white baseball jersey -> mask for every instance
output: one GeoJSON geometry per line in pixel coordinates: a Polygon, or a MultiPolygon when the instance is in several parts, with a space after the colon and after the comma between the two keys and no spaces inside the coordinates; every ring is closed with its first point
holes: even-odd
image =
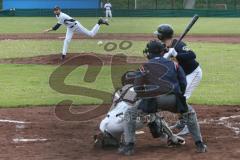
{"type": "Polygon", "coordinates": [[[60,14],[55,17],[58,19],[58,23],[62,25],[65,25],[67,28],[66,36],[64,42],[63,48],[62,55],[66,55],[68,50],[69,43],[70,43],[74,34],[74,32],[81,34],[84,34],[88,36],[93,37],[96,35],[100,28],[100,26],[101,25],[97,24],[90,30],[86,29],[85,27],[81,25],[79,21],[77,21],[68,15],[62,12],[60,14]]]}
{"type": "Polygon", "coordinates": [[[112,6],[111,3],[106,3],[104,6],[105,9],[107,10],[111,10],[112,6]]]}
{"type": "Polygon", "coordinates": [[[58,18],[58,23],[62,25],[65,25],[67,27],[71,27],[76,23],[74,19],[68,15],[62,12],[58,15],[56,15],[57,20],[58,18]]]}

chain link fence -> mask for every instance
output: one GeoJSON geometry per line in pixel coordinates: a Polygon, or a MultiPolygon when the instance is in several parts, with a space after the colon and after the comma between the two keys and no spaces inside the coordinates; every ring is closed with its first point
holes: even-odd
{"type": "MultiPolygon", "coordinates": [[[[227,10],[240,9],[240,0],[110,0],[110,1],[115,9],[212,9],[227,10]]],[[[101,0],[101,6],[106,3],[107,0],[101,0]]]]}
{"type": "MultiPolygon", "coordinates": [[[[198,14],[203,17],[240,17],[240,0],[110,0],[113,6],[113,13],[114,17],[190,17],[194,15],[194,14],[198,14]]],[[[9,9],[7,10],[0,10],[0,16],[52,16],[52,9],[9,9]]],[[[64,12],[73,16],[97,17],[101,17],[105,15],[105,11],[102,6],[108,1],[106,0],[99,0],[99,9],[64,9],[64,12]]]]}
{"type": "Polygon", "coordinates": [[[2,10],[3,4],[2,0],[0,0],[0,10],[2,10]]]}

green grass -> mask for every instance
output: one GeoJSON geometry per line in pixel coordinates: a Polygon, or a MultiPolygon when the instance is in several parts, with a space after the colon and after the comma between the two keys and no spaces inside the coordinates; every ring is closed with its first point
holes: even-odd
{"type": "MultiPolygon", "coordinates": [[[[27,65],[0,65],[0,72],[2,75],[0,83],[2,84],[0,88],[3,95],[0,100],[1,106],[18,106],[33,105],[56,104],[60,101],[66,99],[71,99],[81,101],[81,103],[89,103],[90,99],[86,98],[82,98],[60,94],[52,90],[49,85],[49,77],[51,73],[56,67],[49,66],[27,65]],[[13,74],[15,75],[13,79],[13,74]]],[[[78,77],[81,79],[81,75],[85,75],[83,73],[79,73],[78,77]]],[[[91,102],[96,103],[96,99],[91,102]]]]}
{"type": "MultiPolygon", "coordinates": [[[[61,53],[63,44],[63,41],[47,40],[30,40],[32,41],[26,40],[5,40],[0,42],[0,59],[4,58],[29,57],[52,54],[61,53]]],[[[83,53],[88,52],[86,53],[92,52],[104,54],[111,54],[124,53],[130,56],[143,56],[142,52],[145,47],[147,42],[143,41],[132,41],[132,47],[127,50],[122,50],[118,48],[112,52],[108,52],[104,50],[104,46],[97,46],[97,40],[73,40],[69,47],[69,53],[83,53]]],[[[211,57],[214,53],[214,58],[219,60],[223,56],[232,57],[232,54],[236,54],[236,56],[239,56],[238,51],[239,53],[240,48],[239,44],[227,44],[227,45],[220,43],[208,43],[188,42],[188,46],[189,46],[199,54],[200,56],[205,53],[204,57],[211,57]]],[[[121,41],[112,40],[114,41],[103,41],[105,45],[108,42],[115,42],[118,46],[121,41]]],[[[226,63],[230,63],[230,61],[226,61],[226,63]]],[[[233,57],[236,58],[238,57],[233,57]]],[[[234,60],[236,59],[231,59],[234,60]]]]}
{"type": "MultiPolygon", "coordinates": [[[[194,93],[190,100],[191,103],[200,104],[236,104],[240,105],[240,97],[239,92],[240,88],[239,75],[240,66],[239,53],[240,48],[239,44],[201,43],[189,43],[189,46],[197,52],[198,59],[203,69],[203,80],[200,86],[194,93]]],[[[27,65],[0,64],[0,89],[1,91],[0,106],[5,107],[11,107],[31,105],[53,105],[65,99],[72,99],[75,104],[96,104],[101,102],[101,100],[77,95],[67,95],[56,92],[49,87],[49,76],[57,66],[27,65]]],[[[168,23],[173,24],[177,34],[181,33],[191,18],[115,18],[109,27],[101,27],[101,33],[152,33],[160,23],[168,23]]],[[[62,49],[63,41],[47,40],[35,41],[37,40],[5,40],[0,42],[0,58],[30,57],[34,56],[60,53],[62,49]]],[[[56,23],[56,19],[53,17],[45,18],[47,17],[26,17],[0,17],[0,24],[7,24],[0,27],[0,34],[23,33],[39,33],[43,30],[50,27],[56,23]]],[[[210,34],[225,35],[229,34],[236,35],[240,35],[240,18],[200,18],[200,19],[189,34],[210,34]]],[[[105,52],[103,48],[96,45],[97,40],[73,40],[70,46],[69,52],[76,53],[91,52],[95,52],[103,54],[109,54],[124,53],[128,55],[142,56],[142,51],[147,42],[139,41],[134,41],[132,48],[126,51],[118,50],[109,53],[105,52]]],[[[78,69],[73,72],[66,82],[68,84],[73,84],[77,86],[82,85],[111,93],[113,89],[111,82],[109,67],[104,67],[96,82],[92,84],[81,82],[85,73],[86,68],[78,69]]],[[[96,22],[98,18],[78,18],[86,28],[91,28],[96,22]]],[[[56,33],[65,33],[65,28],[63,27],[56,33]]],[[[125,67],[120,67],[117,72],[121,69],[125,67]]],[[[121,41],[114,41],[118,43],[121,41]]]]}
{"type": "MultiPolygon", "coordinates": [[[[98,104],[103,101],[100,99],[93,98],[86,96],[72,95],[62,94],[50,88],[49,82],[49,78],[52,73],[56,68],[56,66],[26,65],[6,65],[0,64],[0,74],[2,75],[0,81],[1,87],[0,85],[1,92],[1,96],[0,103],[2,107],[13,107],[35,105],[54,105],[63,100],[67,100],[69,99],[74,101],[74,104],[98,104]]],[[[82,67],[75,70],[66,78],[65,83],[66,85],[82,86],[106,92],[110,94],[114,91],[111,80],[111,67],[103,67],[97,79],[94,83],[88,83],[83,81],[84,76],[86,71],[86,67],[82,67]]],[[[123,66],[115,66],[117,72],[124,71],[123,66]]],[[[107,103],[111,101],[111,96],[109,96],[107,103]]],[[[95,92],[92,93],[95,94],[95,92]]]]}
{"type": "Polygon", "coordinates": [[[193,44],[191,48],[196,48],[198,54],[199,60],[203,69],[203,79],[200,86],[194,93],[189,102],[201,104],[215,104],[219,105],[226,104],[240,104],[240,100],[239,87],[240,83],[239,79],[240,77],[239,72],[240,68],[239,63],[240,65],[239,54],[237,51],[240,45],[231,45],[213,44],[193,44]]]}
{"type": "MultiPolygon", "coordinates": [[[[0,41],[0,58],[7,58],[26,57],[30,57],[35,56],[52,54],[61,53],[63,44],[63,41],[47,40],[30,40],[32,41],[26,40],[3,40],[5,41],[0,41]]],[[[69,48],[69,52],[72,53],[77,53],[92,52],[109,54],[118,53],[126,53],[129,55],[133,55],[142,56],[142,50],[143,50],[146,43],[147,42],[141,41],[137,42],[133,42],[133,46],[129,50],[125,51],[119,49],[119,48],[113,52],[108,53],[104,50],[104,46],[98,46],[97,44],[98,40],[73,40],[70,45],[69,48]]],[[[122,41],[112,41],[117,43],[118,44],[122,41]]],[[[104,41],[105,45],[108,41],[104,41]]]]}
{"type": "MultiPolygon", "coordinates": [[[[190,101],[191,103],[200,104],[216,104],[221,105],[225,104],[234,105],[240,104],[240,97],[239,93],[240,87],[240,77],[239,73],[240,67],[238,64],[240,64],[239,54],[240,46],[237,44],[230,44],[226,45],[217,43],[189,43],[189,46],[197,52],[199,62],[200,62],[204,72],[201,84],[194,93],[190,101]]],[[[0,106],[9,107],[31,105],[51,105],[65,99],[72,99],[75,104],[93,104],[100,103],[101,100],[79,96],[61,94],[54,91],[49,87],[48,79],[50,75],[57,66],[25,65],[13,65],[1,64],[0,67],[0,87],[1,93],[0,106]]],[[[49,41],[5,41],[0,43],[1,47],[0,58],[13,57],[25,57],[43,54],[38,50],[45,50],[44,54],[50,53],[55,53],[59,50],[61,50],[62,42],[58,41],[50,41],[52,45],[48,45],[49,41]],[[14,49],[6,48],[9,46],[17,47],[14,49]],[[6,43],[3,46],[2,43],[6,43]]],[[[110,67],[104,67],[96,82],[92,83],[83,83],[82,80],[85,73],[85,68],[76,70],[68,78],[66,82],[68,84],[72,84],[77,86],[85,84],[84,85],[111,93],[113,89],[111,82],[110,71],[110,67]]],[[[90,48],[97,42],[92,40],[90,44],[88,41],[75,41],[71,45],[70,52],[89,51],[96,51],[99,53],[104,51],[100,48],[90,48]]],[[[141,52],[146,42],[140,42],[136,41],[128,55],[134,55],[141,56],[141,52]]],[[[119,50],[112,53],[122,52],[119,50]]]]}
{"type": "MultiPolygon", "coordinates": [[[[102,33],[152,33],[156,29],[159,24],[166,23],[172,24],[175,29],[177,34],[182,33],[185,27],[190,20],[190,18],[144,18],[140,17],[136,18],[134,17],[132,18],[114,18],[114,20],[109,27],[103,27],[101,30],[102,33]]],[[[43,30],[53,26],[57,22],[56,18],[52,17],[0,17],[0,24],[5,24],[0,27],[0,33],[41,33],[43,30]]],[[[190,34],[216,34],[220,35],[233,34],[233,35],[240,34],[240,18],[204,18],[202,17],[196,24],[192,30],[191,30],[190,34]]],[[[77,17],[76,19],[80,20],[81,23],[88,28],[90,28],[97,22],[97,18],[87,18],[77,17]]],[[[65,32],[65,28],[63,27],[57,32],[65,32]]]]}

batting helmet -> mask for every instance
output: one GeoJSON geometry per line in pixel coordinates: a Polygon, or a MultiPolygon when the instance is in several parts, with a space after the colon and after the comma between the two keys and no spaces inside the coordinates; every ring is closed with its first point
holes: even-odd
{"type": "Polygon", "coordinates": [[[159,26],[157,30],[157,31],[154,32],[155,36],[156,34],[160,40],[172,39],[171,38],[173,37],[174,31],[171,25],[167,24],[163,24],[159,26]]]}

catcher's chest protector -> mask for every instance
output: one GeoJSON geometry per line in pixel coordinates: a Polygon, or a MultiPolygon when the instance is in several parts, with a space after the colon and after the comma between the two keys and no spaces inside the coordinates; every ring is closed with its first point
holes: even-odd
{"type": "Polygon", "coordinates": [[[123,101],[133,104],[137,101],[137,95],[135,91],[134,90],[134,89],[133,85],[126,85],[122,87],[118,92],[120,96],[119,97],[116,101],[116,102],[121,101],[123,101]]]}

